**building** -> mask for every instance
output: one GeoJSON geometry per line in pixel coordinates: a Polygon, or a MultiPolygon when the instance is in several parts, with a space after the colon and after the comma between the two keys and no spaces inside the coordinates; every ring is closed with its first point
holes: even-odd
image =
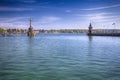
{"type": "Polygon", "coordinates": [[[92,34],[93,28],[91,24],[91,22],[89,26],[88,29],[89,27],[88,34],[92,34]]]}
{"type": "Polygon", "coordinates": [[[36,33],[35,32],[33,29],[32,24],[32,19],[30,17],[30,27],[28,29],[28,33],[27,33],[29,37],[35,36],[36,33]]]}

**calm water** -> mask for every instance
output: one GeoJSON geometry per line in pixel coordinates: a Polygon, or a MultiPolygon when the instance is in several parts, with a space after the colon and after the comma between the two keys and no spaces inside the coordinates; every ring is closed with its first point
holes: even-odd
{"type": "Polygon", "coordinates": [[[40,34],[33,38],[29,38],[24,35],[23,36],[11,37],[0,37],[0,80],[120,80],[120,37],[94,37],[89,37],[85,35],[77,34],[40,34]]]}

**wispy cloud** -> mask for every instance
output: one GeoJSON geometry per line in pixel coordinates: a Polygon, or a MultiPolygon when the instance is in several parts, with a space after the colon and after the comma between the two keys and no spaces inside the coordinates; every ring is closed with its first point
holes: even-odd
{"type": "Polygon", "coordinates": [[[73,11],[70,10],[66,10],[65,12],[69,13],[73,11]]]}
{"type": "Polygon", "coordinates": [[[27,27],[28,22],[27,24],[24,20],[29,18],[27,17],[12,17],[8,18],[4,17],[5,18],[0,18],[0,27],[7,28],[27,28],[28,26],[27,27]]]}
{"type": "Polygon", "coordinates": [[[104,16],[113,14],[114,13],[110,13],[102,12],[103,13],[99,13],[87,14],[83,15],[79,14],[77,14],[77,16],[84,17],[95,17],[96,18],[101,16],[102,18],[104,16]]]}
{"type": "Polygon", "coordinates": [[[109,21],[113,21],[117,19],[118,19],[119,16],[114,14],[115,13],[108,13],[102,12],[104,13],[96,13],[83,15],[76,15],[83,18],[87,20],[91,20],[95,22],[102,22],[109,21]]]}
{"type": "Polygon", "coordinates": [[[60,17],[50,16],[46,16],[48,17],[42,17],[39,21],[39,22],[44,24],[45,23],[51,23],[57,21],[61,19],[60,17]]]}
{"type": "Polygon", "coordinates": [[[120,7],[120,4],[115,4],[117,5],[113,5],[101,7],[92,8],[84,9],[80,9],[83,10],[98,10],[105,9],[109,8],[120,7]]]}
{"type": "Polygon", "coordinates": [[[35,3],[37,1],[35,0],[25,0],[22,2],[27,3],[35,3]]]}
{"type": "Polygon", "coordinates": [[[0,22],[1,27],[0,25],[0,27],[7,28],[22,28],[27,29],[29,27],[26,23],[22,22],[16,22],[12,23],[4,22],[0,22]]]}
{"type": "Polygon", "coordinates": [[[23,8],[11,7],[0,7],[0,11],[25,11],[34,10],[31,8],[23,8]]]}
{"type": "Polygon", "coordinates": [[[17,22],[17,21],[29,18],[30,17],[13,17],[11,18],[0,18],[0,22],[4,22],[9,23],[17,22]]]}
{"type": "MultiPolygon", "coordinates": [[[[0,24],[1,26],[0,27],[9,28],[28,28],[29,26],[29,17],[15,17],[9,18],[3,17],[5,18],[0,18],[0,24]],[[28,20],[27,22],[25,21],[28,20]]],[[[51,25],[51,22],[53,24],[62,19],[60,17],[52,16],[44,16],[42,17],[38,20],[34,22],[33,20],[33,26],[35,26],[39,27],[38,26],[42,25],[46,25],[47,24],[51,25]]],[[[33,27],[35,28],[37,27],[35,27],[33,27]]]]}
{"type": "Polygon", "coordinates": [[[38,4],[43,5],[50,4],[52,2],[48,1],[45,1],[47,2],[41,2],[38,4]]]}
{"type": "Polygon", "coordinates": [[[15,0],[17,1],[21,3],[21,2],[24,3],[29,3],[27,4],[32,3],[36,3],[38,1],[34,0],[15,0]]]}

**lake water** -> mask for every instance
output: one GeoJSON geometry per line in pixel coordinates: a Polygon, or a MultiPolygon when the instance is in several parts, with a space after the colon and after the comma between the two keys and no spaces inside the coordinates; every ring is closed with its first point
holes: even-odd
{"type": "Polygon", "coordinates": [[[98,36],[88,37],[87,35],[79,34],[40,34],[35,37],[31,38],[30,38],[25,35],[13,37],[0,37],[0,80],[120,80],[120,37],[102,37],[98,36]]]}

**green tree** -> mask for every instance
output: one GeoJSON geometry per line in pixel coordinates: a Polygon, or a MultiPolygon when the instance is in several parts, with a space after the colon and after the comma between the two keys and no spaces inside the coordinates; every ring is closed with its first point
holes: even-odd
{"type": "Polygon", "coordinates": [[[3,33],[4,31],[4,29],[0,28],[0,33],[3,33]]]}

